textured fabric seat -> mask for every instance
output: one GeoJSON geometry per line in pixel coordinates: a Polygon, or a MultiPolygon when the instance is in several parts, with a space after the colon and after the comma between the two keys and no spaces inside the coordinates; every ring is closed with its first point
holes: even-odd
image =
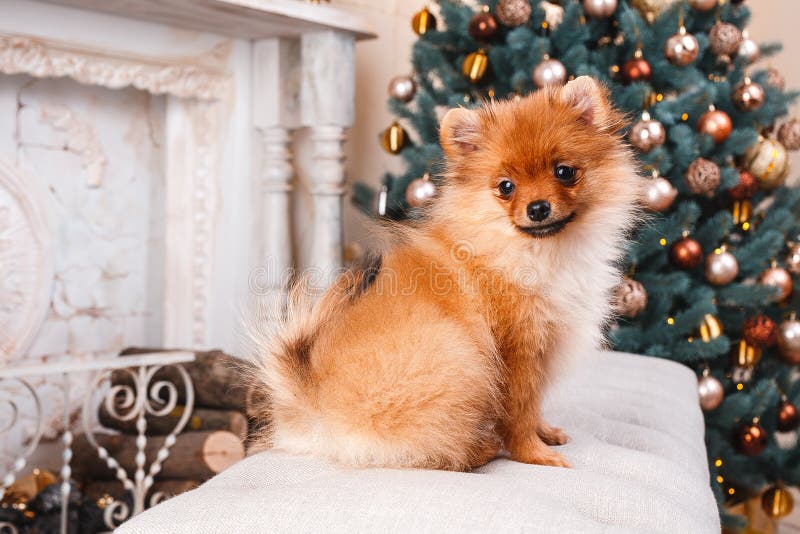
{"type": "Polygon", "coordinates": [[[703,435],[703,417],[698,405],[696,379],[692,371],[673,362],[646,357],[609,352],[591,355],[550,392],[544,409],[548,421],[563,428],[572,440],[560,449],[574,467],[569,469],[527,465],[500,458],[472,473],[412,470],[342,468],[314,458],[296,456],[269,450],[243,460],[195,490],[170,499],[125,523],[116,531],[122,534],[184,533],[189,534],[279,532],[525,532],[548,533],[718,533],[720,529],[716,505],[710,486],[703,435]]]}

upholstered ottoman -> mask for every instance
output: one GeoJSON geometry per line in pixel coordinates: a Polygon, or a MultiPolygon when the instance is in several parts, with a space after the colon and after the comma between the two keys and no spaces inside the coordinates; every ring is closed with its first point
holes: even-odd
{"type": "Polygon", "coordinates": [[[689,369],[669,361],[618,353],[599,353],[588,358],[550,392],[545,409],[548,421],[564,428],[573,439],[560,449],[575,467],[571,469],[527,465],[500,458],[472,473],[412,470],[342,468],[314,458],[293,456],[277,451],[266,451],[245,459],[193,491],[174,497],[130,520],[116,531],[120,534],[180,533],[185,534],[283,532],[325,533],[384,532],[523,532],[546,533],[718,533],[720,529],[716,505],[710,488],[703,434],[703,418],[698,405],[695,375],[689,369]]]}

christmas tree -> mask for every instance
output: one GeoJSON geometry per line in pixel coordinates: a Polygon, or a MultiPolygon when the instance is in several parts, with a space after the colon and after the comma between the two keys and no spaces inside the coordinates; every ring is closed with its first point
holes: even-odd
{"type": "Polygon", "coordinates": [[[723,505],[761,494],[764,510],[773,517],[787,515],[792,503],[786,487],[800,485],[800,449],[797,445],[800,396],[800,325],[793,313],[800,303],[800,190],[784,187],[788,166],[786,150],[800,149],[800,120],[787,118],[787,107],[798,94],[786,91],[781,73],[764,66],[763,58],[780,50],[778,45],[757,45],[745,32],[750,12],[742,0],[566,0],[558,3],[533,0],[492,0],[483,5],[441,0],[436,14],[425,6],[411,21],[420,37],[412,51],[413,73],[391,79],[389,106],[398,119],[380,135],[384,150],[403,156],[408,168],[402,175],[386,175],[379,193],[358,183],[353,199],[373,215],[398,219],[417,216],[420,207],[434,197],[443,156],[438,143],[438,120],[446,108],[475,106],[492,98],[512,98],[581,75],[593,75],[609,87],[615,104],[632,118],[626,134],[637,152],[648,188],[647,209],[653,214],[628,247],[627,275],[614,297],[621,319],[609,328],[609,339],[615,349],[675,360],[697,371],[700,402],[706,416],[706,436],[712,484],[726,524],[735,523],[723,505]]]}

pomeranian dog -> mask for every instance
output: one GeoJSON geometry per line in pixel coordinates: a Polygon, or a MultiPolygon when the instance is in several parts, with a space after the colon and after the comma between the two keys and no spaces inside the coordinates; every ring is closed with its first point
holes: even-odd
{"type": "Polygon", "coordinates": [[[620,135],[624,117],[610,106],[605,89],[589,77],[580,77],[559,88],[549,88],[517,100],[487,103],[482,109],[451,109],[441,121],[441,142],[446,158],[445,181],[423,220],[390,230],[390,243],[382,253],[341,276],[314,305],[302,303],[303,288],[295,288],[286,323],[275,338],[259,341],[259,366],[255,377],[266,391],[264,418],[269,424],[264,443],[287,452],[315,454],[348,465],[464,470],[485,464],[504,448],[514,461],[568,467],[568,461],[550,446],[565,444],[568,435],[544,421],[539,408],[545,388],[561,364],[576,356],[587,356],[602,343],[603,326],[610,314],[610,291],[620,281],[616,262],[636,216],[643,184],[633,164],[634,159],[620,135]]]}

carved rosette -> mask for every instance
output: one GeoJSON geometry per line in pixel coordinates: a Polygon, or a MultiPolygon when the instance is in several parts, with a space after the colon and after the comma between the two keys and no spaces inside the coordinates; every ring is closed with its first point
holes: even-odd
{"type": "Polygon", "coordinates": [[[28,349],[47,314],[54,274],[52,237],[46,211],[47,194],[43,187],[32,177],[23,175],[20,171],[0,159],[0,365],[19,359],[28,349]]]}

